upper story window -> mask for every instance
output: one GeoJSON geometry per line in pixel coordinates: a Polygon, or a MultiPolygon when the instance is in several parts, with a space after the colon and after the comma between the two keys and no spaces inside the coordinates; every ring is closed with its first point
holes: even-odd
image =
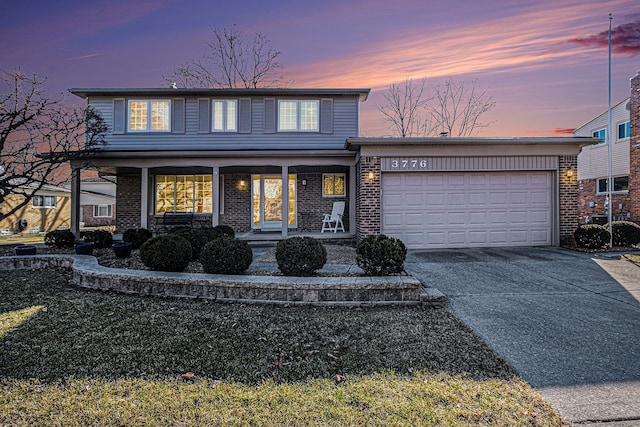
{"type": "Polygon", "coordinates": [[[630,120],[625,122],[618,125],[618,139],[625,139],[630,137],[630,120]]]}
{"type": "Polygon", "coordinates": [[[212,132],[237,132],[237,117],[238,107],[237,105],[238,101],[229,99],[230,100],[212,100],[212,132]]]}
{"type": "MultiPolygon", "coordinates": [[[[613,192],[624,192],[628,191],[628,176],[622,176],[618,177],[613,177],[613,192]]],[[[602,178],[597,180],[597,193],[600,194],[604,193],[608,193],[608,179],[602,178]]]]}
{"type": "Polygon", "coordinates": [[[323,174],[323,197],[343,197],[346,195],[345,190],[345,174],[323,174]]]}
{"type": "Polygon", "coordinates": [[[32,204],[33,208],[56,208],[57,200],[57,196],[41,196],[37,195],[32,198],[32,204]]]}
{"type": "Polygon", "coordinates": [[[604,128],[593,132],[592,135],[595,138],[600,138],[604,140],[594,145],[606,144],[606,129],[604,128]]]}
{"type": "Polygon", "coordinates": [[[171,111],[171,101],[167,100],[128,100],[128,130],[131,132],[168,132],[172,129],[170,127],[171,119],[170,113],[171,111]]]}
{"type": "Polygon", "coordinates": [[[278,131],[285,131],[319,132],[319,100],[280,100],[278,103],[278,131]]]}

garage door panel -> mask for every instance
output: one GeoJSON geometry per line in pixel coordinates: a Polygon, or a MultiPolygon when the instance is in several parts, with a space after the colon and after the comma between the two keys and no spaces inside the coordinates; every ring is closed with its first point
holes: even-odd
{"type": "Polygon", "coordinates": [[[383,211],[382,232],[390,236],[401,238],[409,248],[424,248],[543,245],[552,245],[552,173],[544,171],[538,172],[514,172],[501,172],[433,173],[429,172],[409,173],[384,173],[382,181],[383,211]]]}

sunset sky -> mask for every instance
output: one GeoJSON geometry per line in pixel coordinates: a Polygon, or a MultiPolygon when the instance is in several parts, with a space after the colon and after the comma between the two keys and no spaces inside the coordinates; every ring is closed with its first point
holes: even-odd
{"type": "Polygon", "coordinates": [[[99,1],[83,0],[0,0],[0,70],[9,71],[20,68],[23,72],[47,77],[47,91],[54,93],[74,87],[165,87],[162,76],[170,73],[175,66],[200,57],[212,35],[211,28],[237,25],[246,33],[262,32],[268,36],[273,47],[281,51],[282,74],[295,87],[348,87],[373,89],[370,98],[361,107],[361,133],[365,136],[385,136],[389,134],[377,109],[383,102],[381,94],[392,82],[425,77],[433,85],[448,77],[466,81],[477,78],[480,86],[493,95],[496,106],[485,118],[496,123],[481,131],[480,136],[540,136],[564,134],[607,109],[607,46],[608,14],[613,12],[613,104],[629,96],[629,79],[640,70],[640,3],[636,0],[458,0],[440,1],[418,0],[325,0],[319,1],[271,0],[124,0],[99,1]]]}

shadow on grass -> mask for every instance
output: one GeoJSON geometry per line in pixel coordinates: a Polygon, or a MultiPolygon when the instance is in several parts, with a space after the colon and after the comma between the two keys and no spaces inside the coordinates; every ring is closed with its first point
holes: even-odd
{"type": "Polygon", "coordinates": [[[227,305],[175,299],[145,298],[82,290],[72,286],[62,273],[50,271],[0,272],[0,326],[5,325],[0,334],[0,379],[38,379],[45,382],[56,382],[70,377],[111,379],[173,377],[191,371],[197,376],[253,384],[269,379],[278,383],[299,381],[311,378],[329,378],[335,375],[365,375],[391,370],[401,374],[416,372],[462,374],[474,379],[512,379],[516,373],[449,312],[443,309],[397,307],[364,309],[227,305]]]}

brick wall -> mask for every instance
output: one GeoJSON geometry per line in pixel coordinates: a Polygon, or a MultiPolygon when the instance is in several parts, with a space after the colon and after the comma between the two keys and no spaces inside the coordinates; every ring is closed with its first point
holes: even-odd
{"type": "MultiPolygon", "coordinates": [[[[606,194],[596,194],[596,180],[582,180],[578,182],[579,196],[578,206],[579,218],[580,224],[593,222],[593,216],[608,216],[605,207],[606,194]],[[590,205],[595,202],[595,206],[590,205]]],[[[613,204],[613,209],[612,214],[615,218],[626,219],[628,212],[631,212],[631,200],[630,193],[624,194],[612,194],[613,204]],[[619,209],[619,204],[623,204],[623,209],[619,209]]]]}
{"type": "Polygon", "coordinates": [[[631,215],[634,220],[640,221],[640,71],[636,76],[631,79],[630,112],[631,135],[630,140],[630,163],[629,186],[629,202],[631,206],[631,215]]]}
{"type": "Polygon", "coordinates": [[[572,245],[573,239],[573,234],[579,223],[578,198],[578,185],[576,177],[577,165],[577,156],[559,156],[559,224],[560,234],[559,238],[561,246],[568,246],[572,245]]]}
{"type": "Polygon", "coordinates": [[[222,184],[224,191],[224,213],[220,213],[219,223],[223,225],[227,225],[232,227],[236,233],[244,233],[251,230],[251,176],[248,174],[225,174],[223,177],[224,180],[222,184]],[[246,184],[246,189],[240,189],[238,183],[243,179],[246,184]]]}
{"type": "MultiPolygon", "coordinates": [[[[12,215],[5,218],[0,221],[0,228],[4,229],[8,229],[15,233],[19,232],[17,224],[19,219],[23,219],[27,221],[27,228],[22,233],[41,232],[45,232],[55,230],[61,227],[70,227],[70,215],[71,211],[70,206],[70,197],[56,197],[56,208],[33,208],[31,201],[12,215]]],[[[2,211],[7,212],[13,207],[17,205],[24,200],[21,195],[11,194],[6,197],[2,205],[2,211]]],[[[46,193],[41,194],[46,195],[46,193]]]]}
{"type": "Polygon", "coordinates": [[[357,175],[356,184],[357,188],[356,211],[356,239],[359,240],[369,235],[381,234],[381,166],[379,157],[361,157],[357,165],[357,175]],[[369,172],[373,172],[373,180],[370,182],[368,177],[369,172]]]}
{"type": "Polygon", "coordinates": [[[119,175],[117,179],[116,198],[116,211],[118,214],[116,217],[116,232],[121,233],[130,228],[140,228],[141,208],[140,204],[141,200],[141,175],[119,175]]]}

